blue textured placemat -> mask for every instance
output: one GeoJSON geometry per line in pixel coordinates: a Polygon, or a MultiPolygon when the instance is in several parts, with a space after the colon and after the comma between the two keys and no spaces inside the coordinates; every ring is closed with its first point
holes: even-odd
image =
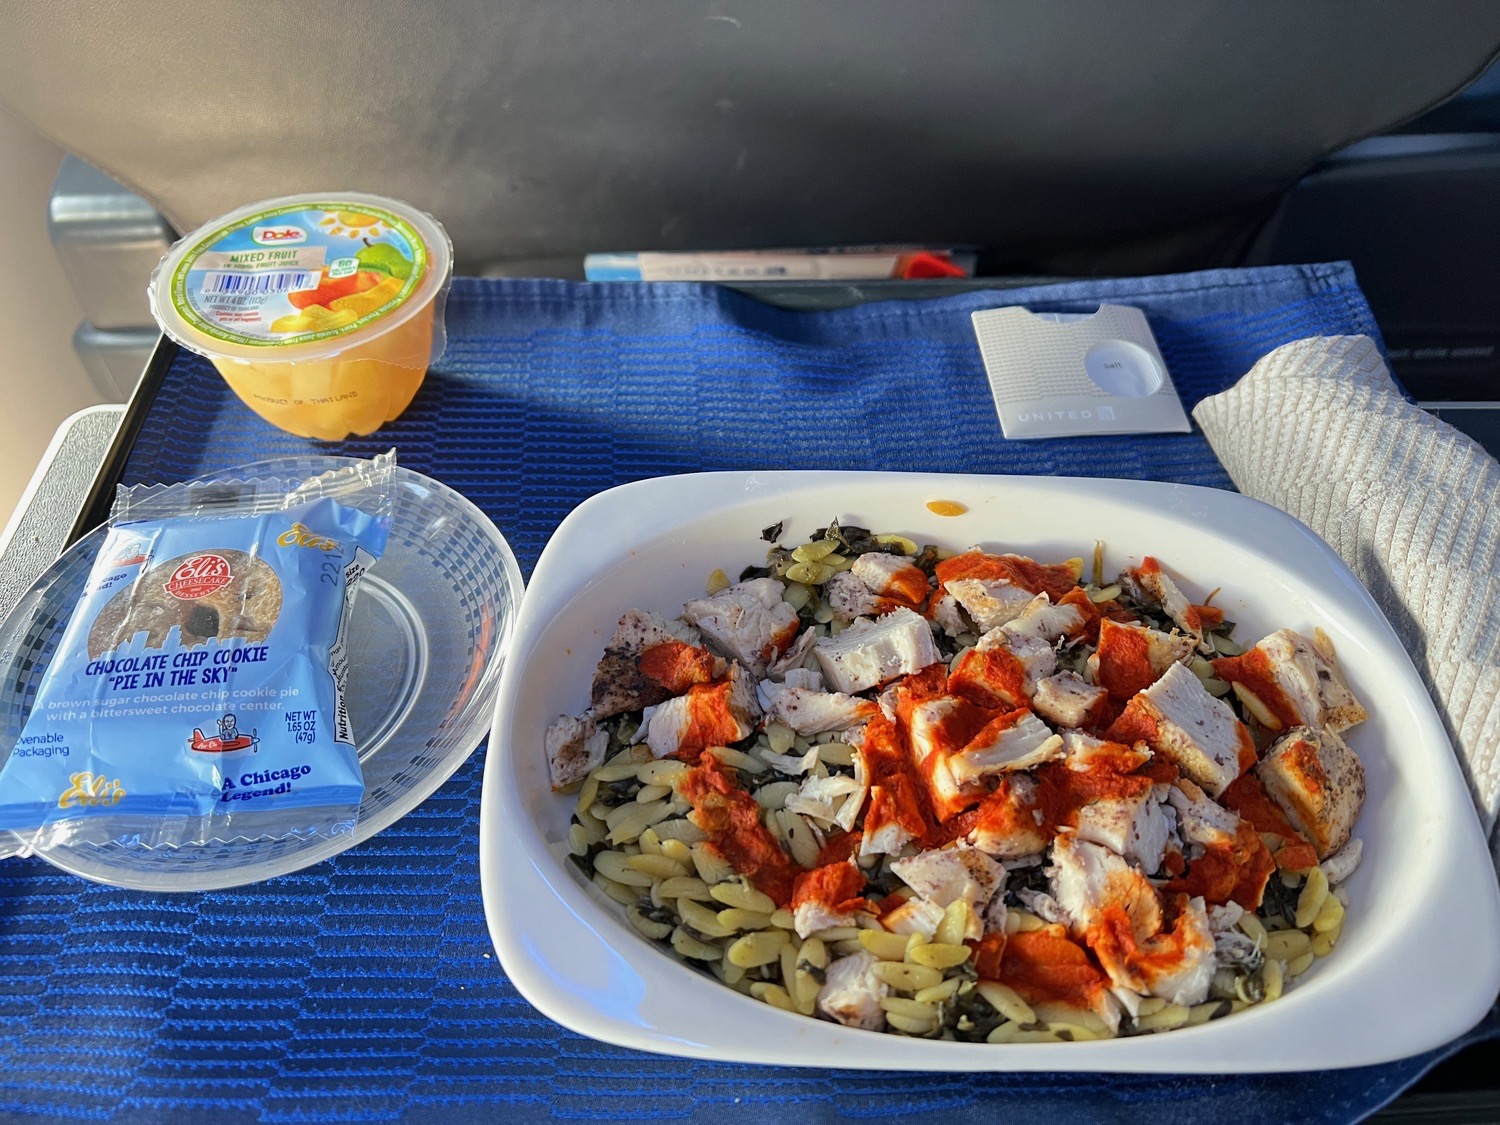
{"type": "MultiPolygon", "coordinates": [[[[438,1119],[693,1119],[717,1122],[899,1118],[912,1125],[991,1115],[1027,1121],[1347,1121],[1374,1110],[1421,1074],[1439,1054],[1382,1067],[1320,1075],[1215,1077],[879,1074],[712,1064],[641,1055],[574,1036],[541,1017],[509,987],[487,944],[475,855],[482,755],[477,754],[430,801],[389,831],[328,863],[250,889],[175,897],[89,886],[31,859],[0,864],[0,1113],[69,1117],[236,1121],[438,1119]]],[[[831,467],[1120,476],[1230,486],[1200,434],[1008,443],[1000,435],[967,314],[973,309],[1017,302],[1048,310],[1089,310],[1102,299],[1142,306],[1187,405],[1230,384],[1268,349],[1309,334],[1377,331],[1348,266],[1315,266],[1084,283],[810,314],[782,312],[713,287],[457,281],[449,305],[450,349],[404,417],[374,437],[328,447],[279,434],[237,403],[207,363],[184,354],[167,377],[127,466],[126,482],[170,480],[308,448],[365,454],[396,445],[402,462],[459,488],[498,522],[528,574],[549,534],[571,507],[596,491],[639,477],[711,469],[831,467]]]]}

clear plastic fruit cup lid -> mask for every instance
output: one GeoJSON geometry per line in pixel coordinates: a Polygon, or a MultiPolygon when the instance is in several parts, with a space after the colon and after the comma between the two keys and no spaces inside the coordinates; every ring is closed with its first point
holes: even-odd
{"type": "Polygon", "coordinates": [[[452,261],[451,244],[443,227],[429,215],[397,200],[355,192],[329,192],[276,198],[246,205],[197,229],[174,245],[152,276],[149,292],[152,310],[163,332],[186,348],[211,357],[259,362],[269,360],[306,361],[335,355],[394,330],[428,308],[447,283],[452,261]]]}

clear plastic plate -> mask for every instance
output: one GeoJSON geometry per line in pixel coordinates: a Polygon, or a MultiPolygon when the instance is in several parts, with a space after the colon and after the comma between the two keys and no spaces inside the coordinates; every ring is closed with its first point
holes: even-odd
{"type": "MultiPolygon", "coordinates": [[[[366,786],[355,833],[331,839],[236,840],[158,849],[80,844],[49,850],[43,857],[62,869],[94,881],[151,891],[213,890],[259,881],[312,865],[382,831],[430,796],[475,750],[488,731],[494,699],[524,586],[513,552],[494,524],[468,500],[443,484],[410,469],[398,468],[391,533],[385,554],[369,571],[355,598],[350,625],[351,666],[346,696],[366,786]]],[[[99,528],[66,551],[31,588],[0,627],[0,765],[9,756],[105,533],[99,528]]],[[[349,458],[305,456],[271,460],[214,474],[220,478],[266,475],[312,477],[349,462],[349,458]]]]}

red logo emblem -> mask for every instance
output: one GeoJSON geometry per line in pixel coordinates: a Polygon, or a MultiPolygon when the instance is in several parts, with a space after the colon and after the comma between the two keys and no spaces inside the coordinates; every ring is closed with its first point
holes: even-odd
{"type": "Polygon", "coordinates": [[[220,555],[208,553],[194,556],[180,564],[163,586],[165,592],[180,600],[193,600],[201,598],[218,590],[229,584],[233,577],[229,562],[220,555]]]}

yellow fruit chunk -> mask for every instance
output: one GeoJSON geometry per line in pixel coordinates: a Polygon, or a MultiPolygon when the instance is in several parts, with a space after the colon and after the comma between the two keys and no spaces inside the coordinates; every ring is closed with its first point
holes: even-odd
{"type": "Polygon", "coordinates": [[[271,323],[271,331],[281,333],[317,332],[337,329],[353,323],[360,315],[351,311],[331,311],[319,305],[310,305],[298,313],[280,317],[271,323]]]}
{"type": "Polygon", "coordinates": [[[362,317],[386,304],[400,293],[404,283],[401,279],[389,276],[386,280],[364,292],[339,298],[333,301],[331,307],[336,312],[352,312],[355,320],[362,317]]]}
{"type": "Polygon", "coordinates": [[[270,326],[271,331],[277,333],[296,333],[310,330],[310,323],[302,313],[297,313],[283,316],[273,321],[270,326]]]}

